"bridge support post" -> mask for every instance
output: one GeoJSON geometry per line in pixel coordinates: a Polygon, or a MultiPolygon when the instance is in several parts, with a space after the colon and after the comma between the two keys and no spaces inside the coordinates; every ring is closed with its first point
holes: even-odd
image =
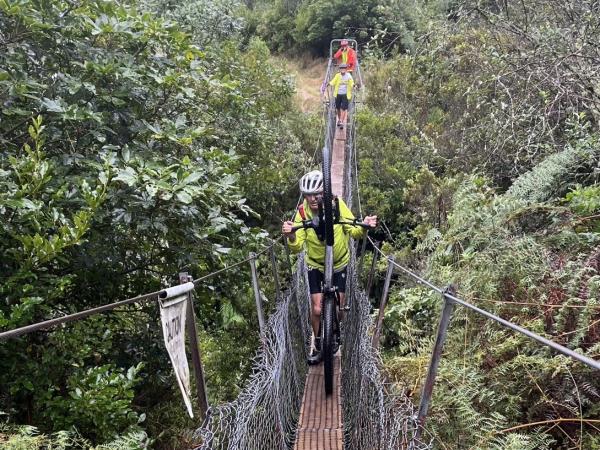
{"type": "Polygon", "coordinates": [[[263,311],[262,306],[262,302],[259,285],[257,272],[256,265],[256,255],[253,251],[249,255],[250,258],[249,261],[251,268],[252,281],[255,299],[260,332],[262,336],[265,329],[265,323],[263,311]]]}
{"type": "Polygon", "coordinates": [[[379,254],[378,250],[380,246],[380,242],[376,242],[375,245],[375,250],[373,253],[373,257],[368,279],[366,291],[368,297],[369,296],[371,291],[372,286],[376,267],[379,256],[379,254]]]}
{"type": "Polygon", "coordinates": [[[291,280],[293,276],[293,271],[291,257],[287,239],[286,237],[283,237],[284,246],[286,257],[287,264],[289,272],[290,278],[291,280]]]}
{"type": "Polygon", "coordinates": [[[362,241],[361,245],[361,249],[359,262],[358,269],[358,279],[360,280],[363,268],[364,258],[366,250],[366,247],[368,236],[367,232],[365,230],[365,234],[362,241]]]}
{"type": "Polygon", "coordinates": [[[417,427],[415,439],[419,439],[428,413],[428,409],[434,386],[440,360],[442,355],[443,347],[447,335],[447,331],[450,321],[454,305],[454,301],[448,295],[456,296],[455,286],[449,285],[442,293],[444,304],[441,316],[429,366],[420,401],[417,419],[417,427]]]}
{"type": "MultiPolygon", "coordinates": [[[[304,337],[308,336],[309,333],[307,325],[308,325],[308,316],[303,318],[302,310],[299,297],[296,290],[294,285],[294,287],[291,291],[295,302],[298,314],[298,319],[300,323],[304,337]]],[[[283,239],[286,256],[287,263],[289,270],[290,280],[293,281],[293,272],[292,261],[287,239],[284,237],[283,239]]]]}
{"type": "Polygon", "coordinates": [[[394,255],[388,257],[388,264],[385,281],[381,298],[377,322],[373,336],[372,345],[375,350],[379,347],[379,342],[382,324],[383,322],[385,310],[389,293],[389,290],[394,269],[394,255]]]}
{"type": "MultiPolygon", "coordinates": [[[[193,305],[193,295],[191,290],[188,294],[187,307],[187,315],[186,326],[190,341],[190,346],[195,377],[195,381],[198,400],[198,405],[200,413],[200,421],[203,421],[206,416],[208,409],[208,400],[206,392],[206,387],[204,373],[201,358],[195,320],[195,315],[193,305]]],[[[180,285],[194,280],[187,272],[181,272],[179,276],[180,285]]]]}
{"type": "Polygon", "coordinates": [[[277,268],[277,264],[275,250],[275,241],[271,240],[270,256],[273,274],[276,294],[276,304],[281,298],[281,290],[278,272],[277,268]]]}

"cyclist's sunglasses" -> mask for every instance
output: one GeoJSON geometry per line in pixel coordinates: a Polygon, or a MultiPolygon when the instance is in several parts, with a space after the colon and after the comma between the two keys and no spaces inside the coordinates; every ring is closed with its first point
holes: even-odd
{"type": "Polygon", "coordinates": [[[312,197],[321,198],[323,197],[323,193],[321,191],[320,193],[310,194],[304,194],[306,198],[312,197]]]}

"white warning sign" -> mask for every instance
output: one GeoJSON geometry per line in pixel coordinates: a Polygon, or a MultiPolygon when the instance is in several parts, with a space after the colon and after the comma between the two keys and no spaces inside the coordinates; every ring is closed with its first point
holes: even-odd
{"type": "Polygon", "coordinates": [[[161,319],[165,344],[171,360],[177,380],[179,386],[181,391],[190,417],[193,417],[190,390],[190,379],[188,362],[185,350],[185,332],[186,316],[188,295],[186,294],[160,303],[161,319]]]}

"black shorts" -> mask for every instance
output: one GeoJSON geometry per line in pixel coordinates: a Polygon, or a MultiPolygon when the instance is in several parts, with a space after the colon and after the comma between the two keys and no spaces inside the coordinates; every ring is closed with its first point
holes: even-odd
{"type": "MultiPolygon", "coordinates": [[[[323,291],[323,286],[324,276],[320,269],[312,269],[312,268],[308,270],[309,289],[311,294],[322,293],[323,291]]],[[[338,292],[345,293],[346,279],[346,273],[347,269],[345,266],[342,270],[333,273],[333,277],[332,281],[333,285],[337,287],[338,292]]]]}
{"type": "Polygon", "coordinates": [[[349,102],[346,94],[338,94],[336,97],[335,101],[335,105],[336,109],[347,110],[348,108],[349,102]]]}

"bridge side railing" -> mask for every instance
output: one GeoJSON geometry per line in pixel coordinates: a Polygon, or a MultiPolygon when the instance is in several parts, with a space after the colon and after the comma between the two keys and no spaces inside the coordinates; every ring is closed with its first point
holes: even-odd
{"type": "Polygon", "coordinates": [[[263,344],[254,361],[252,374],[237,398],[231,402],[211,407],[202,426],[195,431],[192,438],[202,443],[194,450],[282,449],[289,448],[293,445],[299,415],[307,370],[308,342],[310,334],[307,270],[302,256],[300,254],[290,287],[282,296],[274,313],[268,318],[265,329],[263,344]]]}
{"type": "MultiPolygon", "coordinates": [[[[194,291],[205,282],[227,271],[238,270],[245,265],[250,269],[261,339],[264,347],[267,324],[263,310],[263,295],[259,282],[257,264],[258,258],[266,257],[265,265],[270,265],[274,287],[275,296],[277,304],[283,298],[280,283],[279,265],[277,260],[276,247],[282,237],[257,252],[250,252],[248,257],[244,259],[198,278],[194,279],[185,272],[179,274],[180,284],[163,289],[78,312],[54,318],[6,331],[0,332],[0,342],[5,340],[18,338],[27,334],[50,329],[55,327],[84,319],[91,316],[115,310],[128,305],[158,302],[181,295],[187,294],[186,330],[190,341],[190,348],[196,383],[196,391],[198,402],[198,409],[201,420],[206,416],[209,406],[204,378],[204,372],[199,349],[194,310],[194,291]]],[[[284,241],[285,257],[284,265],[289,266],[289,273],[281,276],[292,278],[291,259],[284,241]]],[[[302,307],[295,292],[293,296],[298,317],[302,317],[302,307]]],[[[308,331],[308,327],[301,320],[299,325],[304,336],[308,331]]]]}
{"type": "MultiPolygon", "coordinates": [[[[419,430],[420,426],[416,420],[416,409],[411,400],[404,392],[398,392],[388,383],[381,371],[381,362],[377,350],[373,347],[370,332],[373,327],[370,299],[360,285],[359,276],[362,272],[363,257],[357,259],[354,245],[351,245],[351,256],[347,271],[347,286],[346,305],[349,309],[344,319],[344,332],[342,351],[342,404],[344,415],[344,445],[347,450],[365,449],[430,450],[433,445],[429,438],[421,439],[419,430]]],[[[361,217],[367,213],[362,210],[358,181],[357,110],[361,104],[353,101],[349,109],[345,149],[344,198],[348,206],[356,209],[361,217]]],[[[362,243],[362,256],[367,241],[366,236],[362,243]]]]}
{"type": "Polygon", "coordinates": [[[570,358],[600,371],[600,362],[559,344],[514,323],[513,323],[457,297],[455,287],[451,285],[444,289],[437,286],[407,268],[396,262],[393,256],[387,255],[381,250],[379,245],[367,236],[375,251],[368,277],[367,286],[367,292],[369,292],[374,278],[374,274],[378,258],[386,258],[388,264],[379,311],[379,316],[373,333],[373,345],[376,349],[379,344],[379,338],[390,285],[393,273],[397,270],[401,271],[405,276],[441,295],[443,302],[443,307],[425,381],[423,387],[417,417],[419,425],[417,437],[421,434],[426,419],[445,340],[453,309],[455,305],[460,305],[488,319],[496,322],[503,326],[519,333],[570,358]]]}

